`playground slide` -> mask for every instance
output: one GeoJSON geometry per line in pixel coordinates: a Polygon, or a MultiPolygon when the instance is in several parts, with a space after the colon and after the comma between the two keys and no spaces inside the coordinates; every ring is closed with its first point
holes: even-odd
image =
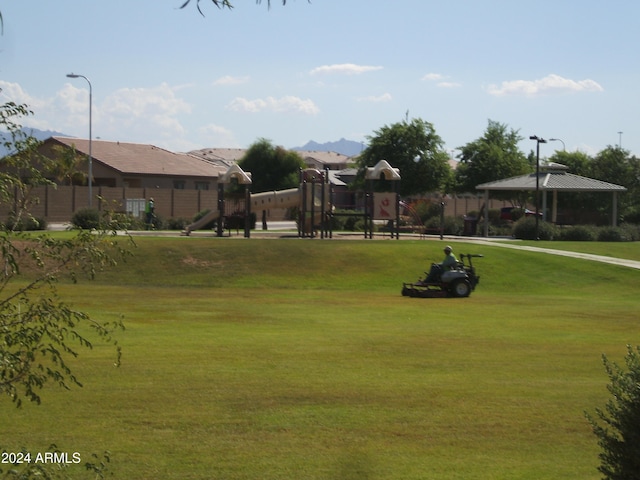
{"type": "MultiPolygon", "coordinates": [[[[272,208],[289,208],[300,204],[300,194],[298,188],[286,189],[286,190],[266,192],[251,194],[251,211],[255,212],[272,208]]],[[[193,231],[199,229],[211,221],[217,219],[219,215],[219,211],[215,210],[210,212],[195,222],[185,227],[184,233],[188,235],[193,231]]]]}
{"type": "Polygon", "coordinates": [[[214,210],[209,212],[198,220],[191,224],[185,227],[184,234],[189,235],[193,231],[199,229],[208,223],[218,218],[219,214],[218,210],[214,210]]]}

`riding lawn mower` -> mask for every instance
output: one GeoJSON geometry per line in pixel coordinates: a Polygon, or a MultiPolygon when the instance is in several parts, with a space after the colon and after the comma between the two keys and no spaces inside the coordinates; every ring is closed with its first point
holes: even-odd
{"type": "Polygon", "coordinates": [[[440,278],[433,280],[428,279],[428,274],[423,278],[414,283],[403,283],[402,294],[404,296],[423,298],[462,297],[468,297],[478,284],[480,279],[476,272],[472,262],[472,258],[480,258],[484,255],[476,254],[460,254],[460,261],[456,268],[441,273],[440,278]]]}

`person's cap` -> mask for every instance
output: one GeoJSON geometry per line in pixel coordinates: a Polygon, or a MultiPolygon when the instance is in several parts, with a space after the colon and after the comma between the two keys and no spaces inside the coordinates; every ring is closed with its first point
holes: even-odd
{"type": "Polygon", "coordinates": [[[448,245],[443,249],[446,251],[452,251],[452,247],[448,245]]]}

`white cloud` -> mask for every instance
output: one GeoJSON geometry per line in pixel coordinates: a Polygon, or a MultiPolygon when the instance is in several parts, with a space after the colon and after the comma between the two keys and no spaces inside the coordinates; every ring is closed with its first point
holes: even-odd
{"type": "Polygon", "coordinates": [[[369,72],[383,69],[383,66],[371,66],[351,64],[334,64],[332,65],[326,65],[317,67],[310,71],[311,75],[335,74],[352,75],[357,75],[369,72]]]}
{"type": "Polygon", "coordinates": [[[228,75],[219,78],[213,82],[213,86],[228,86],[244,84],[248,83],[250,78],[249,76],[235,77],[228,75]]]}
{"type": "Polygon", "coordinates": [[[445,81],[437,83],[437,86],[443,88],[457,88],[462,86],[462,84],[457,82],[443,82],[445,81]]]}
{"type": "Polygon", "coordinates": [[[122,88],[107,97],[96,109],[97,117],[95,135],[109,139],[148,138],[147,142],[151,143],[167,141],[159,139],[179,138],[185,135],[186,131],[178,116],[191,113],[191,106],[186,102],[175,95],[175,89],[163,83],[156,87],[150,88],[122,88]],[[154,132],[151,137],[148,132],[154,132]]]}
{"type": "Polygon", "coordinates": [[[361,97],[357,98],[358,101],[365,102],[379,103],[383,102],[387,102],[392,100],[392,95],[388,93],[385,93],[379,96],[371,96],[361,97]]]}
{"type": "Polygon", "coordinates": [[[421,79],[422,81],[437,82],[436,85],[441,88],[456,88],[462,86],[460,83],[448,81],[446,80],[450,77],[437,73],[429,73],[424,75],[421,79]]]}
{"type": "Polygon", "coordinates": [[[172,116],[181,113],[191,113],[191,106],[184,101],[176,97],[175,90],[165,83],[161,83],[158,87],[150,88],[123,88],[116,91],[107,98],[102,105],[102,110],[106,115],[124,118],[137,118],[144,117],[151,118],[159,116],[172,116]]]}
{"type": "Polygon", "coordinates": [[[228,104],[226,108],[230,111],[256,113],[266,111],[281,113],[300,113],[308,115],[314,115],[319,113],[319,109],[311,99],[303,99],[293,96],[288,96],[276,98],[270,96],[264,99],[257,99],[251,100],[241,97],[237,97],[228,104]]]}
{"type": "Polygon", "coordinates": [[[565,78],[555,74],[551,74],[543,78],[535,80],[518,80],[502,82],[500,86],[494,85],[490,85],[487,90],[489,94],[496,96],[515,95],[522,95],[531,96],[554,93],[577,92],[599,92],[604,90],[603,87],[593,80],[589,79],[577,81],[565,78]]]}
{"type": "MultiPolygon", "coordinates": [[[[123,88],[112,93],[103,99],[94,95],[92,106],[92,138],[102,138],[107,140],[138,141],[160,145],[175,145],[185,138],[187,132],[181,120],[183,115],[191,113],[191,105],[175,94],[186,86],[173,86],[163,83],[153,88],[123,88]]],[[[37,98],[22,89],[19,85],[0,81],[0,101],[6,98],[17,103],[26,103],[35,115],[22,119],[25,126],[45,130],[52,130],[87,139],[89,131],[89,87],[85,85],[66,82],[51,98],[37,98]]]]}
{"type": "Polygon", "coordinates": [[[440,81],[445,79],[446,77],[441,74],[435,73],[429,73],[424,75],[421,79],[421,80],[426,81],[440,81]]]}
{"type": "Polygon", "coordinates": [[[19,84],[0,80],[0,98],[3,101],[11,101],[17,104],[27,104],[30,108],[34,108],[37,104],[41,104],[42,102],[28,94],[19,84]]]}
{"type": "Polygon", "coordinates": [[[198,132],[203,141],[203,145],[212,145],[223,146],[229,148],[234,148],[240,146],[232,131],[224,127],[214,124],[209,124],[200,128],[198,132]]]}

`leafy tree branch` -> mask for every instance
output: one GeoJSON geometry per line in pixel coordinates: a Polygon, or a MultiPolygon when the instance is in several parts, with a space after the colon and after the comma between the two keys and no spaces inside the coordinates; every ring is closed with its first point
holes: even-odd
{"type": "MultiPolygon", "coordinates": [[[[232,9],[233,5],[230,0],[210,0],[215,6],[222,9],[225,8],[232,9]]],[[[201,15],[205,16],[204,15],[200,7],[201,0],[195,0],[197,8],[201,15]]],[[[193,0],[187,0],[181,5],[180,9],[187,7],[193,0]]],[[[268,7],[270,8],[271,4],[271,0],[267,0],[268,7]]],[[[263,0],[256,0],[256,4],[261,4],[263,0]]],[[[282,4],[286,6],[287,0],[282,0],[282,4]]]]}
{"type": "MultiPolygon", "coordinates": [[[[56,185],[45,176],[52,173],[52,166],[37,151],[40,143],[22,130],[19,120],[33,113],[26,106],[8,102],[0,106],[0,138],[10,154],[0,160],[0,203],[10,206],[11,220],[0,227],[0,394],[7,395],[19,408],[24,400],[41,403],[40,391],[49,383],[68,389],[82,384],[69,365],[69,359],[77,357],[83,348],[91,348],[96,339],[111,344],[115,349],[115,364],[119,365],[121,353],[115,333],[125,328],[122,321],[100,322],[65,302],[58,294],[57,286],[60,281],[78,282],[83,279],[92,279],[103,269],[115,266],[129,255],[132,244],[130,237],[118,237],[108,211],[100,230],[76,230],[72,237],[22,231],[23,221],[34,219],[31,213],[32,207],[40,201],[35,193],[36,187],[56,185]]],[[[64,168],[64,178],[73,178],[75,165],[73,157],[59,162],[64,168]]]]}
{"type": "Polygon", "coordinates": [[[603,363],[610,382],[607,387],[611,397],[604,408],[596,408],[595,416],[585,413],[594,433],[598,439],[598,443],[602,450],[599,456],[601,463],[598,469],[603,475],[605,480],[630,480],[639,478],[640,463],[640,348],[627,345],[627,354],[625,358],[626,369],[608,359],[606,355],[602,356],[603,363]]]}

